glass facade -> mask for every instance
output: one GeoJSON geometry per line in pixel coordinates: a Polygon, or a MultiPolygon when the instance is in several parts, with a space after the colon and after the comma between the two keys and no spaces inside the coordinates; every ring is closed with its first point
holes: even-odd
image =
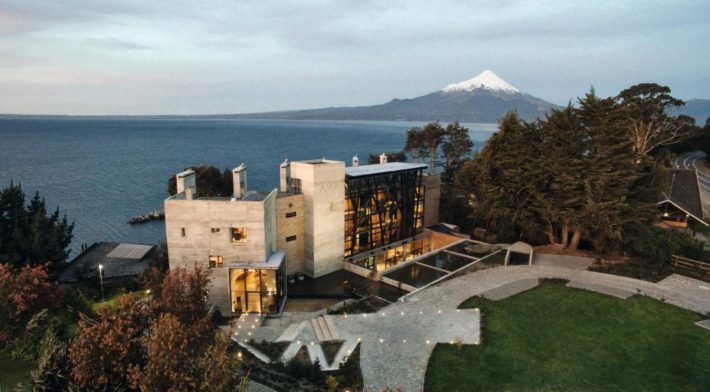
{"type": "Polygon", "coordinates": [[[279,313],[285,294],[285,262],[277,269],[265,269],[231,268],[229,272],[231,307],[233,313],[279,313]]]}
{"type": "Polygon", "coordinates": [[[429,235],[420,235],[412,239],[405,241],[387,248],[365,253],[346,259],[348,261],[356,265],[373,270],[382,271],[408,260],[412,259],[430,251],[432,246],[429,235]]]}
{"type": "MultiPolygon", "coordinates": [[[[424,189],[421,184],[421,169],[401,171],[364,176],[346,177],[344,252],[346,258],[412,237],[423,231],[424,200],[424,189]]],[[[392,254],[383,256],[386,260],[396,258],[396,250],[392,254]]],[[[402,248],[399,253],[405,252],[402,248]]]]}

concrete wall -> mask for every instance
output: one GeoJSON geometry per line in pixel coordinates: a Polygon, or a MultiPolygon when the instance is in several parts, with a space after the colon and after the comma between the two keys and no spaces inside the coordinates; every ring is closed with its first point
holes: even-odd
{"type": "Polygon", "coordinates": [[[437,175],[423,174],[422,179],[422,185],[425,189],[424,220],[424,227],[426,227],[439,223],[439,212],[441,193],[440,186],[441,188],[441,181],[440,176],[437,175]]]}
{"type": "Polygon", "coordinates": [[[313,161],[291,162],[291,177],[301,181],[301,188],[304,198],[304,205],[305,217],[304,221],[305,251],[305,274],[314,277],[318,277],[342,268],[344,235],[344,162],[323,160],[313,161]]]}
{"type": "Polygon", "coordinates": [[[304,254],[305,250],[304,225],[305,214],[304,207],[304,198],[303,194],[280,194],[276,199],[276,249],[286,252],[286,268],[287,274],[305,273],[305,269],[304,254]],[[287,242],[286,237],[296,235],[296,240],[287,242]],[[295,213],[296,216],[287,218],[286,213],[295,213]]]}
{"type": "Polygon", "coordinates": [[[230,309],[228,273],[229,262],[263,262],[276,248],[276,191],[274,190],[262,201],[251,201],[222,199],[218,200],[202,199],[189,200],[179,199],[165,199],[165,222],[170,268],[181,267],[191,269],[195,263],[209,269],[209,256],[222,256],[224,263],[223,268],[211,268],[210,301],[224,314],[229,314],[230,309]],[[246,242],[231,242],[231,228],[235,227],[247,228],[247,238],[246,242]],[[211,228],[220,228],[219,232],[213,233],[211,228]],[[181,236],[184,227],[186,236],[181,236]]]}

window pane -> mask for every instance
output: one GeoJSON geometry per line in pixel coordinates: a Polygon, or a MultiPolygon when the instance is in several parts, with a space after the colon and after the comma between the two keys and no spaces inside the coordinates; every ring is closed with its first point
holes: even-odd
{"type": "Polygon", "coordinates": [[[259,288],[259,276],[257,270],[252,269],[248,269],[250,270],[247,270],[246,283],[246,290],[249,291],[260,291],[259,288]]]}
{"type": "Polygon", "coordinates": [[[245,242],[247,238],[247,232],[246,228],[231,228],[231,238],[232,242],[245,242]]]}
{"type": "Polygon", "coordinates": [[[276,283],[276,270],[261,270],[262,280],[262,291],[267,291],[269,292],[276,291],[277,288],[276,283]]]}

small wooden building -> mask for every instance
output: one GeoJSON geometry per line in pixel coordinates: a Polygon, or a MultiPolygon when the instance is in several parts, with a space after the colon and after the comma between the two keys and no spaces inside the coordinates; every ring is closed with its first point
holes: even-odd
{"type": "Polygon", "coordinates": [[[706,226],[710,226],[704,219],[704,214],[696,170],[675,169],[670,172],[671,177],[669,187],[662,195],[658,203],[659,219],[661,227],[682,229],[691,228],[696,224],[701,224],[706,226]]]}

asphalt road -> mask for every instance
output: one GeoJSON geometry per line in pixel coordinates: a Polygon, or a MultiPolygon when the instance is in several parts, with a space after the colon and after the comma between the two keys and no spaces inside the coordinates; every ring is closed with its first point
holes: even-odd
{"type": "Polygon", "coordinates": [[[704,215],[707,216],[710,209],[710,169],[707,164],[707,155],[701,151],[692,151],[694,152],[687,153],[677,158],[674,163],[675,167],[679,169],[688,169],[696,171],[698,180],[699,188],[704,215]]]}

